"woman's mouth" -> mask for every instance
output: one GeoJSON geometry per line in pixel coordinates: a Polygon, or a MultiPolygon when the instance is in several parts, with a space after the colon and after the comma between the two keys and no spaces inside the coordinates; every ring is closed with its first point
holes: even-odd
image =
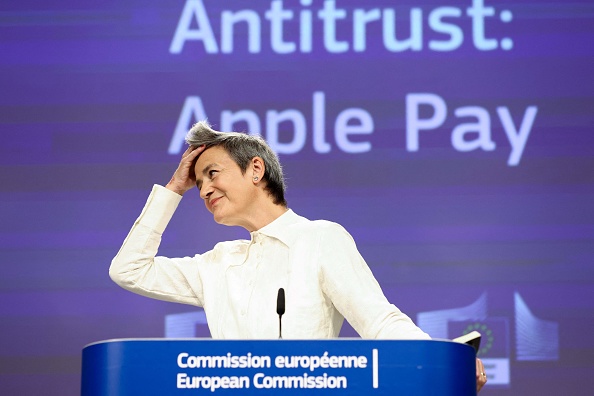
{"type": "Polygon", "coordinates": [[[210,201],[210,206],[213,207],[214,207],[214,205],[223,197],[217,197],[210,201]]]}

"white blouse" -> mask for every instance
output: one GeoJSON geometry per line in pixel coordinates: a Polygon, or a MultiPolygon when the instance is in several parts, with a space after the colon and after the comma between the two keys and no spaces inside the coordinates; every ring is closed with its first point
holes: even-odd
{"type": "Polygon", "coordinates": [[[140,216],[136,221],[111,265],[109,273],[112,279],[123,288],[142,295],[162,300],[200,306],[204,308],[212,337],[219,339],[277,339],[279,334],[279,320],[276,310],[278,289],[285,288],[286,309],[282,319],[282,334],[284,339],[323,339],[337,337],[345,317],[362,338],[377,339],[427,339],[431,338],[396,307],[388,302],[371,271],[357,249],[353,239],[344,228],[333,222],[319,220],[311,221],[289,210],[270,224],[251,234],[251,240],[240,240],[218,243],[213,250],[192,257],[176,258],[156,257],[162,234],[181,200],[181,196],[161,186],[155,185],[140,216]]]}

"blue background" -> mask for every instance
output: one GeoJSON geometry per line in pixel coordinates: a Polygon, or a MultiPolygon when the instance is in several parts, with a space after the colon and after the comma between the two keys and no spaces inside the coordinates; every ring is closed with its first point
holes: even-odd
{"type": "MultiPolygon", "coordinates": [[[[338,0],[334,5],[347,13],[337,24],[337,40],[348,42],[349,50],[335,54],[324,48],[323,23],[317,16],[324,2],[283,1],[284,8],[295,11],[294,20],[285,22],[284,41],[298,42],[298,13],[309,10],[314,14],[312,51],[280,54],[272,50],[270,22],[264,17],[272,2],[203,0],[215,38],[220,49],[222,11],[253,10],[261,19],[261,51],[248,52],[245,23],[236,26],[232,53],[207,53],[201,41],[187,41],[178,55],[169,51],[185,1],[4,1],[0,7],[0,251],[0,393],[24,395],[79,393],[81,348],[88,343],[104,339],[130,337],[164,337],[164,316],[194,311],[193,307],[154,301],[124,291],[111,282],[106,272],[154,183],[165,184],[177,166],[179,155],[167,152],[187,97],[200,97],[209,121],[220,129],[222,112],[250,109],[259,117],[264,138],[267,133],[266,112],[296,109],[305,117],[307,134],[304,148],[293,154],[279,154],[287,176],[289,206],[303,216],[338,221],[350,231],[389,299],[416,321],[418,313],[464,307],[484,296],[489,316],[509,323],[507,334],[494,334],[508,343],[512,377],[508,386],[487,386],[483,394],[581,394],[594,362],[594,239],[594,5],[587,1],[486,1],[495,14],[484,18],[484,36],[498,42],[497,49],[481,50],[473,42],[473,22],[466,12],[472,1],[369,2],[338,0]],[[353,51],[353,12],[375,8],[396,10],[397,37],[408,38],[411,7],[422,10],[422,48],[394,53],[383,46],[381,22],[369,23],[365,51],[353,51]],[[517,348],[517,294],[535,317],[552,325],[558,353],[541,359],[522,359],[517,348]],[[407,151],[407,94],[437,94],[447,104],[447,118],[437,129],[419,132],[419,151],[407,151]],[[495,150],[458,151],[451,143],[452,130],[462,123],[476,124],[476,117],[456,117],[456,108],[479,105],[488,112],[495,150]],[[369,152],[347,154],[336,144],[334,120],[346,108],[362,108],[373,117],[373,133],[349,138],[355,142],[370,142],[369,152]],[[496,110],[507,106],[517,129],[530,105],[538,109],[519,164],[508,166],[511,147],[496,110]],[[461,16],[447,20],[463,34],[462,44],[450,51],[432,51],[428,42],[449,39],[429,26],[428,14],[443,5],[461,9],[461,16]],[[312,148],[312,98],[315,92],[325,93],[325,132],[332,151],[322,154],[312,148]],[[500,43],[506,38],[513,41],[512,49],[502,49],[500,43]],[[505,23],[500,15],[508,9],[514,19],[505,23]]],[[[181,256],[207,251],[218,241],[248,237],[246,230],[216,226],[194,190],[186,195],[165,234],[160,255],[181,256]]],[[[280,123],[279,140],[289,143],[294,136],[292,123],[280,123]]],[[[421,118],[429,119],[435,114],[426,106],[420,109],[421,118]]],[[[244,131],[249,125],[239,122],[232,129],[244,131]]],[[[472,142],[478,134],[470,131],[464,138],[472,142]]],[[[196,335],[205,335],[205,326],[197,326],[196,335]]],[[[342,335],[353,335],[347,326],[342,335]]]]}

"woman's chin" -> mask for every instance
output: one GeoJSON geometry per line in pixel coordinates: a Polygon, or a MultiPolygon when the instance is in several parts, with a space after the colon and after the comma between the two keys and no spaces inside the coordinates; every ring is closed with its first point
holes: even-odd
{"type": "Polygon", "coordinates": [[[227,225],[230,226],[235,224],[231,224],[229,219],[225,216],[220,213],[220,211],[216,211],[216,209],[213,214],[214,221],[219,224],[223,225],[227,225]]]}

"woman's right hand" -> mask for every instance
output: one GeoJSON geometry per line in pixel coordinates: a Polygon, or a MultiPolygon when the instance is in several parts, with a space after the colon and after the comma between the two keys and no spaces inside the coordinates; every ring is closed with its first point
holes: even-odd
{"type": "Polygon", "coordinates": [[[194,171],[195,160],[205,149],[204,145],[197,147],[190,146],[183,154],[177,169],[169,182],[165,187],[170,190],[178,194],[183,196],[184,193],[196,186],[196,177],[194,171]]]}

